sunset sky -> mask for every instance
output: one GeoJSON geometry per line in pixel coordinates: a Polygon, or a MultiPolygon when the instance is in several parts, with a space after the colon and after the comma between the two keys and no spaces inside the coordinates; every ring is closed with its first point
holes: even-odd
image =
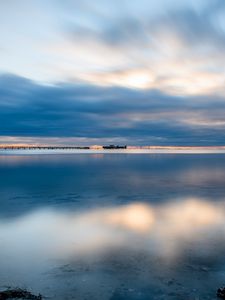
{"type": "Polygon", "coordinates": [[[134,145],[225,145],[225,0],[219,0],[93,0],[0,0],[0,143],[30,143],[80,145],[114,143],[134,145]]]}

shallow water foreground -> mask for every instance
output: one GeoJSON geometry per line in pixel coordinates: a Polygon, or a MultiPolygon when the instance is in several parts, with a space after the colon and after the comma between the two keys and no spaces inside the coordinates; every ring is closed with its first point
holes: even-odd
{"type": "Polygon", "coordinates": [[[2,176],[0,184],[1,191],[0,236],[0,288],[8,286],[26,288],[37,294],[40,293],[51,299],[154,299],[216,299],[216,291],[218,287],[225,285],[225,184],[225,157],[221,155],[113,155],[80,155],[22,156],[0,156],[0,169],[2,176]]]}

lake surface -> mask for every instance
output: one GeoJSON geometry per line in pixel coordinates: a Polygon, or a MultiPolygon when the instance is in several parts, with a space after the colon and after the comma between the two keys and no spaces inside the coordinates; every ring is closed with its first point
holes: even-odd
{"type": "Polygon", "coordinates": [[[113,153],[41,154],[26,155],[16,154],[5,155],[1,153],[0,161],[0,289],[9,286],[24,287],[53,299],[89,299],[118,300],[129,299],[133,300],[160,299],[216,299],[216,290],[225,283],[225,154],[212,153],[198,154],[156,153],[146,154],[113,153]]]}

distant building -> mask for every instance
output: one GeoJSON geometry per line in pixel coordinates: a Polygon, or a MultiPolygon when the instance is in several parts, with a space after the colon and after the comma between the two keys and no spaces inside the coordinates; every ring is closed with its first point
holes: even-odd
{"type": "Polygon", "coordinates": [[[103,149],[125,149],[128,147],[126,145],[122,146],[118,145],[110,145],[106,146],[103,146],[103,149]]]}

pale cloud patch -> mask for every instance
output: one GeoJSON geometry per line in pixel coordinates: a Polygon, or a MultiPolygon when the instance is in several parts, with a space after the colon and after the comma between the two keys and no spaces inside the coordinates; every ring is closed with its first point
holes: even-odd
{"type": "Polygon", "coordinates": [[[161,0],[153,5],[147,1],[116,1],[112,3],[105,1],[96,1],[92,3],[88,1],[67,1],[62,3],[56,2],[29,4],[30,11],[29,15],[23,8],[29,3],[21,0],[22,5],[10,10],[11,4],[1,5],[3,18],[2,37],[2,45],[5,50],[0,61],[0,71],[5,72],[11,72],[43,83],[54,84],[58,82],[84,82],[102,86],[117,86],[135,89],[157,89],[172,95],[224,95],[225,71],[225,57],[223,51],[225,43],[225,26],[224,19],[225,11],[223,1],[194,1],[182,2],[175,0],[161,0]],[[14,33],[14,27],[18,26],[23,34],[14,33]],[[8,30],[13,35],[7,35],[8,30]],[[31,20],[35,20],[31,27],[31,20]],[[16,42],[17,48],[13,47],[16,42]],[[8,16],[3,12],[7,12],[8,16]]]}
{"type": "Polygon", "coordinates": [[[166,24],[158,26],[158,28],[156,23],[155,28],[151,29],[151,27],[144,30],[145,41],[138,43],[134,41],[125,43],[121,41],[114,44],[98,35],[89,33],[86,37],[77,35],[73,39],[64,37],[60,43],[51,44],[42,50],[55,58],[55,63],[49,65],[49,69],[53,68],[55,77],[62,81],[77,81],[86,82],[101,86],[118,86],[136,89],[158,89],[172,95],[224,95],[225,71],[224,63],[225,57],[223,53],[217,49],[211,40],[204,40],[203,44],[199,43],[192,45],[180,33],[175,31],[174,24],[166,29],[166,24]]]}

